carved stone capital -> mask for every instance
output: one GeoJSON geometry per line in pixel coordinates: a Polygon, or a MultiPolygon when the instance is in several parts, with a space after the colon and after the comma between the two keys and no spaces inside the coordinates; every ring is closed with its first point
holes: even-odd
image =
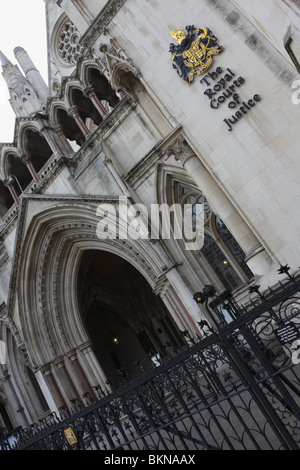
{"type": "Polygon", "coordinates": [[[9,188],[9,187],[14,185],[14,181],[11,179],[7,178],[3,180],[3,183],[5,187],[9,188]]]}
{"type": "Polygon", "coordinates": [[[69,116],[74,118],[78,116],[79,116],[79,112],[77,107],[75,106],[73,106],[69,108],[67,112],[69,116]]]}
{"type": "Polygon", "coordinates": [[[95,91],[93,87],[94,86],[89,86],[85,88],[83,93],[85,97],[90,98],[90,97],[95,95],[95,91]]]}
{"type": "Polygon", "coordinates": [[[166,152],[168,156],[174,155],[175,159],[181,162],[183,166],[184,165],[188,159],[189,159],[196,156],[194,151],[193,150],[186,141],[183,136],[179,136],[174,143],[171,144],[168,148],[166,152]]]}
{"type": "Polygon", "coordinates": [[[22,161],[22,162],[26,164],[31,163],[31,156],[28,154],[24,154],[20,157],[22,161]]]}

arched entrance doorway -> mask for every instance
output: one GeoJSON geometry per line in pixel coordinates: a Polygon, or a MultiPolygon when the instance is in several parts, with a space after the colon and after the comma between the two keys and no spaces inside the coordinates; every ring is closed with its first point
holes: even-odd
{"type": "Polygon", "coordinates": [[[116,382],[120,380],[119,369],[125,369],[130,376],[137,369],[134,364],[137,360],[145,367],[149,366],[151,360],[150,356],[154,353],[162,355],[166,355],[166,348],[171,345],[177,347],[183,344],[180,333],[174,323],[161,299],[153,293],[151,287],[139,271],[123,258],[109,252],[96,250],[84,251],[81,261],[78,279],[78,288],[79,308],[82,314],[82,318],[93,345],[94,352],[106,376],[116,382]]]}

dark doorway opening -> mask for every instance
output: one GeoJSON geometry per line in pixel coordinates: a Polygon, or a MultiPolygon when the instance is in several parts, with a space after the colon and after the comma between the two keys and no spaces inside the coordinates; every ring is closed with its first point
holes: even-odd
{"type": "Polygon", "coordinates": [[[103,251],[92,250],[84,252],[81,261],[78,281],[79,303],[84,322],[92,342],[95,354],[107,377],[118,383],[120,379],[119,369],[125,369],[129,376],[136,372],[136,360],[146,368],[154,361],[153,354],[163,357],[166,353],[166,349],[173,345],[176,349],[183,344],[182,337],[161,298],[154,294],[150,285],[135,267],[119,256],[103,251]]]}

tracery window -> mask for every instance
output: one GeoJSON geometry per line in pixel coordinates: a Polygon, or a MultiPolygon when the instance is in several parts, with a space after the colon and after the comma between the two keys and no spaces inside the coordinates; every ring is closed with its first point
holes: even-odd
{"type": "Polygon", "coordinates": [[[87,54],[87,49],[80,45],[80,35],[77,29],[71,21],[70,19],[66,19],[66,21],[64,22],[58,35],[58,41],[57,48],[58,54],[61,60],[66,63],[70,65],[75,65],[80,56],[87,54]]]}
{"type": "Polygon", "coordinates": [[[203,246],[196,255],[205,260],[226,289],[235,290],[254,276],[245,262],[245,254],[220,217],[213,212],[205,196],[199,191],[188,188],[182,189],[181,202],[182,206],[191,204],[192,218],[194,224],[197,216],[201,216],[204,224],[204,241],[203,246]],[[201,211],[198,210],[197,204],[201,204],[201,211]]]}

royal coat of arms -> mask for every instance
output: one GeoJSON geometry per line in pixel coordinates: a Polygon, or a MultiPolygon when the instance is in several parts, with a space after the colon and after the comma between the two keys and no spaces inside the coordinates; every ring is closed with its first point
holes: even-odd
{"type": "Polygon", "coordinates": [[[212,64],[214,55],[219,54],[223,51],[223,47],[217,43],[217,39],[208,28],[204,28],[196,29],[194,25],[186,26],[186,35],[182,28],[177,28],[171,32],[171,36],[177,41],[177,44],[171,43],[169,50],[172,54],[171,58],[173,62],[173,66],[177,71],[177,72],[185,81],[188,85],[192,83],[195,75],[200,75],[207,71],[212,64]]]}

